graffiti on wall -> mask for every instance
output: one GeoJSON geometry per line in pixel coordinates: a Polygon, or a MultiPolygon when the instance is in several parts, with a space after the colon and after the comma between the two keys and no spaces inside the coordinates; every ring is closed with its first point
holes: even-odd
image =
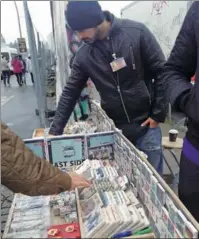
{"type": "Polygon", "coordinates": [[[181,26],[183,22],[186,12],[187,11],[183,8],[180,8],[178,14],[175,16],[174,17],[172,21],[171,29],[172,27],[172,29],[176,27],[177,26],[181,26]]]}
{"type": "Polygon", "coordinates": [[[79,40],[77,36],[74,31],[73,31],[69,28],[67,24],[66,25],[66,31],[68,42],[68,47],[70,51],[70,55],[71,54],[69,65],[71,69],[72,68],[72,64],[75,57],[75,55],[78,49],[82,43],[79,40]]]}
{"type": "Polygon", "coordinates": [[[152,9],[151,15],[161,15],[165,7],[168,7],[168,2],[170,1],[153,1],[152,8],[152,9]]]}
{"type": "Polygon", "coordinates": [[[151,18],[147,19],[149,23],[149,27],[164,51],[166,58],[168,58],[173,47],[175,40],[176,37],[184,20],[187,11],[186,10],[186,5],[188,4],[180,3],[178,4],[174,2],[168,1],[152,1],[151,4],[152,11],[150,15],[151,15],[151,18]],[[151,19],[151,21],[148,20],[151,19]]]}
{"type": "Polygon", "coordinates": [[[173,45],[171,38],[168,34],[164,34],[167,32],[166,29],[167,23],[163,25],[154,25],[152,29],[152,33],[153,33],[160,44],[165,46],[170,51],[172,49],[173,45]]]}

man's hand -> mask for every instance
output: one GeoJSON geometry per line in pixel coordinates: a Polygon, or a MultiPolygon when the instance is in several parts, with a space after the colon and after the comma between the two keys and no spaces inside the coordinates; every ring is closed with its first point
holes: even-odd
{"type": "Polygon", "coordinates": [[[148,126],[149,124],[149,128],[154,128],[158,127],[159,123],[154,120],[150,118],[149,118],[140,126],[148,126]]]}
{"type": "Polygon", "coordinates": [[[74,172],[69,172],[71,173],[68,173],[71,178],[71,186],[70,190],[72,190],[76,188],[80,188],[89,187],[90,185],[89,181],[85,179],[85,178],[78,174],[74,172]]]}

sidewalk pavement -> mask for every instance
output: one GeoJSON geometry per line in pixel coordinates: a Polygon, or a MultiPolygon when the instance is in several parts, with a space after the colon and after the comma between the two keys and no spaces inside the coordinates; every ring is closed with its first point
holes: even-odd
{"type": "MultiPolygon", "coordinates": [[[[39,117],[35,115],[35,110],[37,106],[36,96],[34,87],[31,82],[30,78],[27,74],[27,84],[22,87],[18,86],[15,76],[12,76],[10,81],[11,83],[11,87],[7,86],[6,88],[1,81],[1,120],[5,122],[13,131],[23,138],[31,138],[34,129],[40,127],[39,117]]],[[[13,193],[5,187],[1,185],[1,231],[3,231],[6,223],[8,214],[10,209],[13,198],[13,193]]]]}

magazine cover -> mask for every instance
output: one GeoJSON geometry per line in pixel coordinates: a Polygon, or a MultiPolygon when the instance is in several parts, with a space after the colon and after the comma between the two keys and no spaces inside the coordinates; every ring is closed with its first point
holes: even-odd
{"type": "Polygon", "coordinates": [[[101,208],[99,207],[97,207],[93,210],[91,210],[90,214],[87,215],[87,217],[83,217],[83,225],[85,234],[84,237],[88,238],[92,238],[95,237],[99,230],[105,225],[104,214],[101,208]]]}
{"type": "Polygon", "coordinates": [[[87,200],[93,196],[97,191],[96,192],[96,188],[94,184],[93,183],[90,187],[86,188],[82,188],[78,189],[79,195],[79,199],[82,200],[87,200]]]}
{"type": "Polygon", "coordinates": [[[86,200],[80,201],[80,204],[82,212],[82,217],[87,218],[92,212],[93,211],[97,209],[97,208],[101,206],[102,203],[98,193],[95,193],[93,196],[86,200]]]}

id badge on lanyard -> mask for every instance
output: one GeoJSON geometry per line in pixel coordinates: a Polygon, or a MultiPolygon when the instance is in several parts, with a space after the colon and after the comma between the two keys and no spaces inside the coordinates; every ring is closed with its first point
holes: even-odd
{"type": "Polygon", "coordinates": [[[115,72],[121,69],[122,69],[127,66],[125,61],[123,57],[117,58],[115,54],[112,55],[114,59],[110,64],[113,72],[115,72]]]}

